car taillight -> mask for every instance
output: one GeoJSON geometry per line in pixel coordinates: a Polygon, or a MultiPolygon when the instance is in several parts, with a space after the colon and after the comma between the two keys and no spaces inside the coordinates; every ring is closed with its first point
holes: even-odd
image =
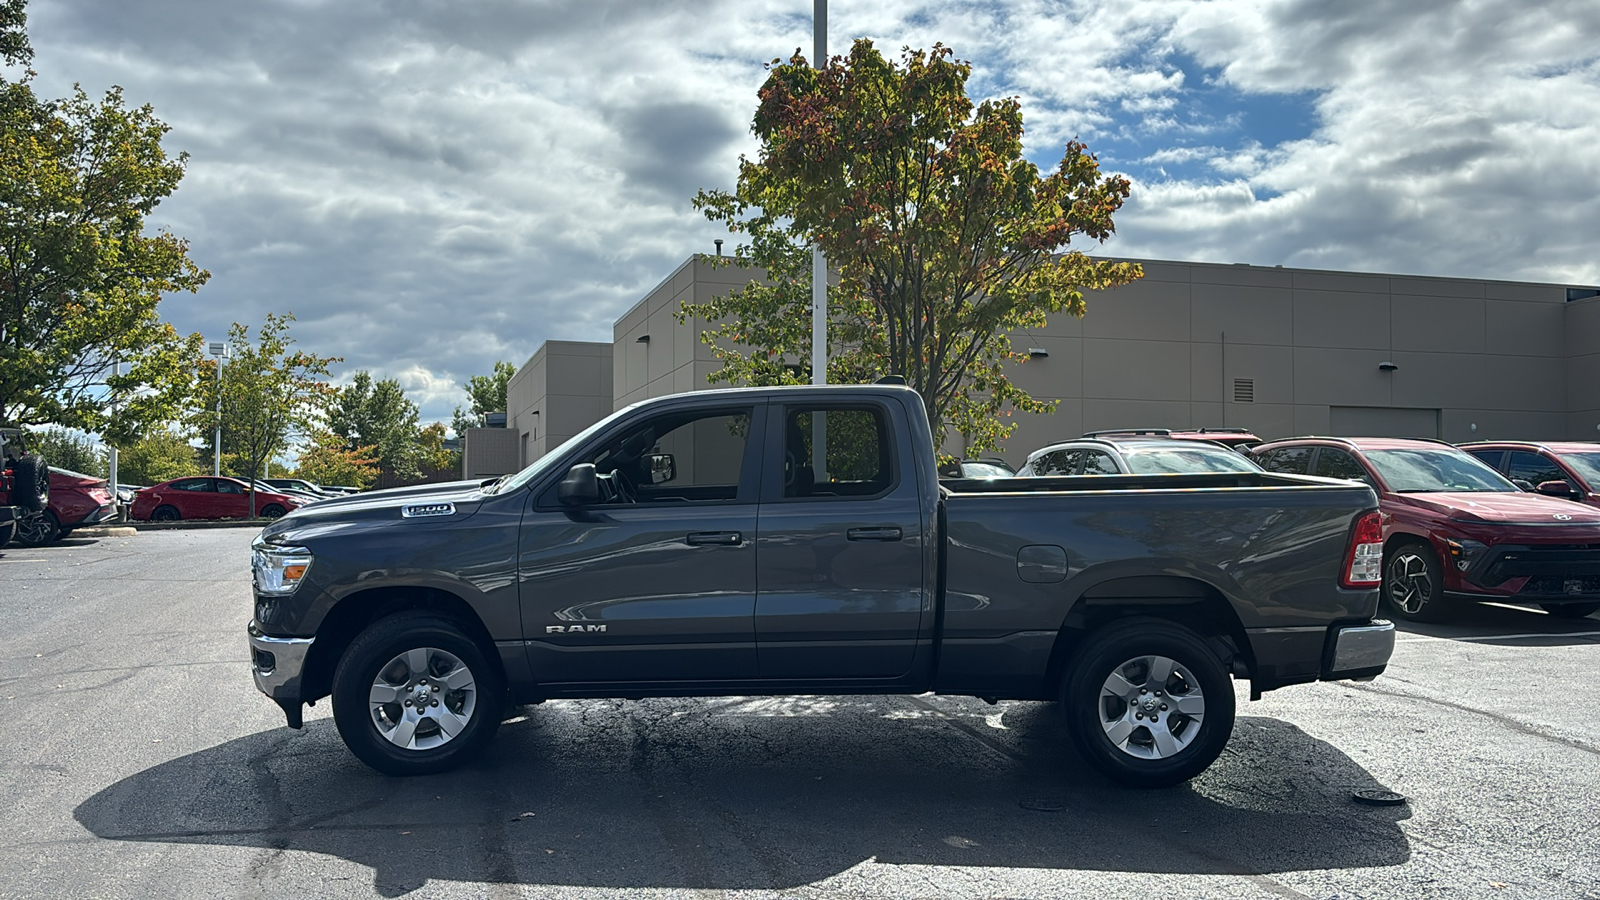
{"type": "Polygon", "coordinates": [[[1362,515],[1353,529],[1344,567],[1341,572],[1340,583],[1345,588],[1361,588],[1374,586],[1380,583],[1383,554],[1382,527],[1382,516],[1378,511],[1372,511],[1362,515]]]}

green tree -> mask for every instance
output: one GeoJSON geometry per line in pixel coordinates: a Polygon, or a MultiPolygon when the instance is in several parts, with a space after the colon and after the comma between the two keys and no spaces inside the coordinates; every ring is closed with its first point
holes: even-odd
{"type": "Polygon", "coordinates": [[[454,470],[459,471],[460,465],[459,453],[447,449],[443,446],[447,436],[446,426],[439,422],[433,422],[422,428],[419,437],[422,465],[434,472],[454,470]]]}
{"type": "Polygon", "coordinates": [[[379,476],[379,465],[375,446],[349,447],[346,438],[326,429],[318,429],[300,452],[294,476],[319,484],[352,486],[365,489],[379,476]]]}
{"type": "Polygon", "coordinates": [[[364,447],[372,447],[381,470],[407,480],[419,477],[421,457],[419,411],[416,404],[407,398],[397,380],[374,381],[369,372],[362,370],[354,374],[351,384],[338,389],[328,415],[328,429],[345,440],[346,449],[356,451],[364,447]]]}
{"type": "Polygon", "coordinates": [[[50,466],[96,477],[106,477],[108,469],[106,449],[87,435],[61,428],[48,428],[30,433],[28,441],[31,451],[40,454],[50,466]]]}
{"type": "Polygon", "coordinates": [[[159,428],[119,448],[118,478],[122,483],[148,486],[181,477],[203,474],[209,468],[201,462],[199,452],[183,436],[168,428],[159,428]]]}
{"type": "MultiPolygon", "coordinates": [[[[223,455],[233,473],[252,482],[261,476],[264,462],[285,452],[293,438],[312,433],[332,402],[336,391],[326,380],[331,363],[339,361],[336,357],[321,357],[296,349],[288,330],[293,314],[269,314],[253,340],[248,327],[233,323],[228,341],[229,355],[221,373],[223,455]]],[[[200,365],[210,370],[200,379],[205,388],[201,406],[191,415],[191,424],[211,444],[214,440],[218,379],[214,362],[207,360],[200,365]]],[[[251,508],[255,505],[252,487],[251,508]]]]}
{"type": "MultiPolygon", "coordinates": [[[[164,292],[197,290],[210,276],[188,259],[188,242],[165,231],[147,229],[146,218],[177,187],[185,171],[186,153],[170,158],[161,145],[168,128],[149,107],[127,108],[119,87],[95,102],[80,87],[63,100],[43,101],[33,93],[31,69],[15,80],[0,75],[0,424],[60,424],[126,441],[153,423],[171,420],[191,395],[200,336],[183,337],[157,317],[157,306],[164,292]]],[[[11,66],[30,61],[24,0],[0,3],[0,55],[11,66]]]]}
{"type": "Polygon", "coordinates": [[[994,448],[1016,427],[1010,411],[1046,412],[1055,408],[1011,384],[1004,367],[1027,359],[1012,350],[1007,332],[1043,325],[1049,315],[1084,315],[1084,290],[1107,288],[1142,277],[1138,265],[1092,259],[1068,246],[1075,236],[1103,243],[1113,232],[1112,217],[1130,193],[1127,179],[1100,173],[1097,159],[1078,141],[1069,142],[1055,171],[1044,175],[1022,155],[1023,116],[1015,98],[972,103],[965,90],[971,67],[938,44],[929,52],[906,49],[898,65],[887,61],[868,40],[856,40],[849,55],[814,71],[800,55],[770,67],[752,127],[761,145],[757,160],[742,159],[735,191],[701,191],[695,206],[747,240],[726,263],[761,268],[766,278],[703,304],[686,304],[680,314],[719,322],[701,336],[724,363],[713,380],[754,385],[810,381],[810,246],[821,246],[840,279],[829,292],[829,381],[860,382],[895,373],[921,393],[937,437],[950,425],[963,435],[970,453],[994,448]]]}
{"type": "Polygon", "coordinates": [[[493,375],[472,375],[465,386],[469,399],[469,409],[456,406],[452,420],[452,429],[457,437],[462,436],[467,428],[484,426],[487,413],[507,410],[507,390],[509,382],[517,370],[510,362],[496,361],[493,367],[493,375]]]}

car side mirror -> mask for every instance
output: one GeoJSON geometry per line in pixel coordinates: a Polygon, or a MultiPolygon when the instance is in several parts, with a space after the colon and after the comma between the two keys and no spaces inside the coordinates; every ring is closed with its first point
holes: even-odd
{"type": "Polygon", "coordinates": [[[599,501],[599,488],[595,465],[591,463],[583,463],[572,466],[557,487],[557,499],[565,505],[579,506],[599,501]]]}
{"type": "Polygon", "coordinates": [[[1564,480],[1551,480],[1539,483],[1535,489],[1538,494],[1564,498],[1573,497],[1576,493],[1570,484],[1564,480]]]}
{"type": "Polygon", "coordinates": [[[1537,487],[1531,482],[1524,479],[1511,479],[1512,483],[1521,490],[1527,492],[1535,492],[1537,487]]]}
{"type": "Polygon", "coordinates": [[[673,454],[654,453],[649,455],[649,470],[652,484],[661,484],[673,481],[676,477],[675,458],[673,454]]]}

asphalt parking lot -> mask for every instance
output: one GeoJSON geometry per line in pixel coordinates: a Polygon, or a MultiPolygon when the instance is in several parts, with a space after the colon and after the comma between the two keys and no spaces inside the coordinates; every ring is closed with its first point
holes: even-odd
{"type": "Polygon", "coordinates": [[[1145,793],[1113,787],[1079,764],[1051,705],[925,696],[556,702],[515,710],[486,757],[461,772],[410,780],[372,773],[345,751],[321,702],[298,733],[251,684],[242,632],[249,615],[248,528],[77,538],[44,549],[0,549],[0,709],[9,739],[0,744],[0,784],[8,801],[7,840],[0,844],[0,897],[164,897],[1003,898],[1094,897],[1352,898],[1377,897],[1600,898],[1600,618],[1566,622],[1537,612],[1495,606],[1466,609],[1457,623],[1403,633],[1390,672],[1372,684],[1320,684],[1284,690],[1245,704],[1230,748],[1208,772],[1184,787],[1145,793]],[[1370,786],[1404,793],[1406,805],[1374,808],[1352,802],[1350,791],[1370,786]]]}

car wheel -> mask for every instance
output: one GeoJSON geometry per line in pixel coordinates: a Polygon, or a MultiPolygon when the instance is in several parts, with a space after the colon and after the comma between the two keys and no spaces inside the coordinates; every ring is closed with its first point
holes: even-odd
{"type": "Polygon", "coordinates": [[[1423,544],[1413,542],[1398,545],[1389,551],[1385,560],[1381,596],[1390,610],[1397,618],[1418,622],[1438,621],[1441,617],[1443,582],[1439,564],[1434,553],[1423,544]]]}
{"type": "Polygon", "coordinates": [[[49,499],[49,468],[41,456],[35,454],[29,454],[16,459],[12,462],[12,502],[30,512],[41,513],[47,510],[49,499]]]}
{"type": "Polygon", "coordinates": [[[271,519],[281,518],[287,511],[283,506],[276,504],[271,504],[261,509],[261,515],[266,518],[271,519]]]}
{"type": "Polygon", "coordinates": [[[19,545],[26,547],[38,547],[48,545],[60,539],[63,533],[58,519],[53,511],[45,511],[23,517],[17,521],[14,539],[19,545]]]}
{"type": "Polygon", "coordinates": [[[11,541],[15,534],[16,530],[16,523],[14,519],[0,524],[0,548],[4,548],[11,541]]]}
{"type": "Polygon", "coordinates": [[[1079,751],[1091,765],[1113,780],[1131,787],[1158,788],[1181,783],[1204,771],[1220,754],[1232,733],[1235,711],[1233,687],[1226,669],[1211,648],[1196,633],[1160,619],[1125,620],[1088,636],[1065,676],[1061,700],[1069,731],[1079,751]]]}
{"type": "Polygon", "coordinates": [[[1546,612],[1556,617],[1576,619],[1587,617],[1600,610],[1600,603],[1588,602],[1590,603],[1556,604],[1539,604],[1546,612]]]}
{"type": "Polygon", "coordinates": [[[163,505],[156,508],[151,514],[151,520],[156,521],[177,521],[182,518],[180,512],[174,507],[170,505],[163,505]]]}
{"type": "Polygon", "coordinates": [[[368,766],[386,774],[407,776],[442,772],[464,763],[484,747],[498,728],[506,695],[498,673],[480,647],[453,622],[436,614],[409,612],[382,619],[360,634],[343,654],[334,674],[332,700],[335,723],[347,747],[368,766]]]}

